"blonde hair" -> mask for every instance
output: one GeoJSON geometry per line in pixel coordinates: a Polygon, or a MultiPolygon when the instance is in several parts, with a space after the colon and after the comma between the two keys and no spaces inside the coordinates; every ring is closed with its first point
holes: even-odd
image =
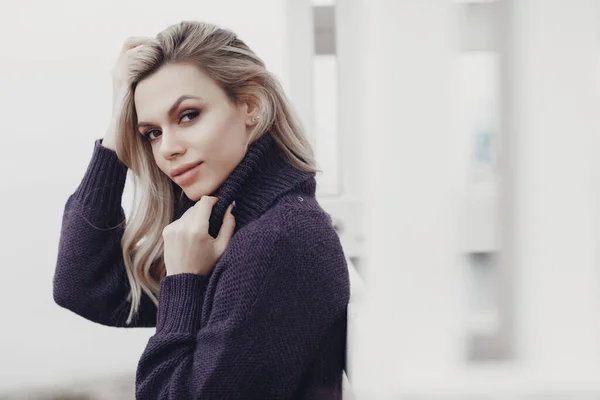
{"type": "Polygon", "coordinates": [[[134,196],[137,204],[126,224],[121,241],[122,253],[131,290],[128,299],[131,303],[127,324],[131,324],[138,313],[143,290],[157,306],[160,283],[166,273],[163,256],[164,245],[161,231],[173,221],[177,189],[155,163],[149,142],[141,140],[136,128],[137,123],[133,96],[137,83],[167,64],[186,63],[196,66],[220,86],[232,102],[246,101],[256,105],[261,111],[261,117],[250,136],[248,145],[268,131],[293,166],[304,171],[317,172],[317,167],[311,147],[276,77],[266,69],[263,61],[258,57],[231,31],[211,24],[194,21],[184,21],[166,28],[141,49],[131,70],[129,78],[129,87],[119,112],[116,136],[116,153],[134,174],[134,196]]]}

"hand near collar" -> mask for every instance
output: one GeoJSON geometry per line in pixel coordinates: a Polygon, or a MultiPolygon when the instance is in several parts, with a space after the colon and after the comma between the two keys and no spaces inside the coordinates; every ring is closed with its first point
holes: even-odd
{"type": "Polygon", "coordinates": [[[219,198],[211,196],[203,196],[198,202],[184,213],[182,217],[165,227],[162,234],[164,242],[164,257],[167,276],[184,273],[190,273],[202,275],[209,274],[225,250],[234,232],[235,226],[235,219],[231,211],[231,204],[226,211],[221,229],[216,239],[209,234],[209,220],[212,210],[219,198]]]}

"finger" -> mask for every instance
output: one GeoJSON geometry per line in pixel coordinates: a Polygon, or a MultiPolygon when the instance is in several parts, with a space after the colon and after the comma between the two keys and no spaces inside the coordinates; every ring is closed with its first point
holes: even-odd
{"type": "Polygon", "coordinates": [[[142,50],[144,49],[143,45],[140,45],[129,49],[125,51],[125,54],[130,55],[138,53],[142,50]]]}
{"type": "Polygon", "coordinates": [[[219,198],[212,196],[203,196],[196,204],[194,207],[196,209],[194,214],[195,221],[208,222],[212,213],[212,209],[217,202],[219,198]]]}
{"type": "Polygon", "coordinates": [[[144,36],[133,36],[126,39],[123,44],[123,47],[129,49],[143,44],[148,42],[148,41],[152,40],[152,37],[144,36]]]}
{"type": "Polygon", "coordinates": [[[232,213],[232,205],[230,205],[227,210],[219,233],[216,239],[216,244],[218,253],[222,254],[227,246],[232,237],[235,230],[235,218],[232,213]]]}
{"type": "Polygon", "coordinates": [[[181,220],[189,218],[194,216],[197,210],[196,211],[195,207],[190,207],[182,214],[180,218],[181,220]]]}
{"type": "Polygon", "coordinates": [[[152,39],[151,37],[137,36],[134,36],[127,38],[124,42],[122,46],[122,51],[126,51],[146,43],[152,39]]]}

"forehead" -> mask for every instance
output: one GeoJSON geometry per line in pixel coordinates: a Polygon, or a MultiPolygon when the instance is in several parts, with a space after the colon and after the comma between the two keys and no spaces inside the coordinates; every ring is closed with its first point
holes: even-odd
{"type": "Polygon", "coordinates": [[[147,116],[148,117],[166,114],[168,109],[178,97],[184,94],[191,94],[202,98],[207,101],[216,100],[222,95],[220,87],[203,72],[195,66],[187,64],[174,64],[164,66],[154,73],[138,83],[135,90],[134,97],[135,107],[139,117],[147,116]]]}

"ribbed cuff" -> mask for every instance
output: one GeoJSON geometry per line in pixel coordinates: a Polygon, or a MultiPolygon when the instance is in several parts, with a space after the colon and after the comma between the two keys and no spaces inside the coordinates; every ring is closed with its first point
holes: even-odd
{"type": "Polygon", "coordinates": [[[166,276],[161,282],[158,302],[156,333],[172,333],[174,332],[196,334],[200,326],[201,315],[203,302],[208,280],[208,276],[188,273],[166,276]]]}
{"type": "Polygon", "coordinates": [[[121,202],[128,170],[127,166],[122,163],[113,150],[103,147],[101,143],[103,139],[97,139],[94,143],[94,147],[92,157],[82,180],[79,186],[73,194],[73,197],[82,204],[87,205],[92,205],[101,212],[107,212],[121,209],[121,202]]]}

